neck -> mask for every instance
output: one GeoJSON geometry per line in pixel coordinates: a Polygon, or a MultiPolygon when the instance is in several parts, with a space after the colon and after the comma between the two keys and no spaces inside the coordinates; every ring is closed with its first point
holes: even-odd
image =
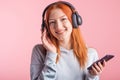
{"type": "Polygon", "coordinates": [[[68,39],[60,41],[60,46],[61,46],[69,50],[72,49],[72,42],[71,38],[69,39],[68,39]]]}

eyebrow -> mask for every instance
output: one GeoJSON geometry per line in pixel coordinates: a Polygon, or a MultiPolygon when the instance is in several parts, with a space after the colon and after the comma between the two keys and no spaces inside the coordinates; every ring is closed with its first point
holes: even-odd
{"type": "MultiPolygon", "coordinates": [[[[58,17],[59,18],[66,17],[66,15],[62,15],[64,16],[58,17]]],[[[54,19],[48,19],[51,20],[56,20],[54,19]]]]}

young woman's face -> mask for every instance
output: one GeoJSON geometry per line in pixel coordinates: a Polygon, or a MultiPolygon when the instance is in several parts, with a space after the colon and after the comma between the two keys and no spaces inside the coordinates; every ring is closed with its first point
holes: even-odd
{"type": "Polygon", "coordinates": [[[72,25],[65,13],[60,9],[58,7],[57,9],[53,9],[50,14],[49,20],[49,24],[50,30],[53,36],[55,37],[60,41],[68,39],[70,39],[72,31],[72,25]]]}

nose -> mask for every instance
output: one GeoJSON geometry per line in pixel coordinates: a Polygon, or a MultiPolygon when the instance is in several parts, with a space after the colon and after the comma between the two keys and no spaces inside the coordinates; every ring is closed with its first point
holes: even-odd
{"type": "Polygon", "coordinates": [[[61,21],[59,20],[57,21],[56,22],[56,27],[55,25],[56,30],[61,30],[63,27],[63,25],[61,21]]]}

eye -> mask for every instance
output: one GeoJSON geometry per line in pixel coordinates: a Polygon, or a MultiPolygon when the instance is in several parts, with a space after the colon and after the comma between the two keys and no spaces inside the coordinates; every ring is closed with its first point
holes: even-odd
{"type": "Polygon", "coordinates": [[[57,22],[54,21],[50,21],[49,24],[51,26],[52,26],[57,22]]]}
{"type": "Polygon", "coordinates": [[[50,21],[49,24],[55,24],[55,21],[50,21]]]}
{"type": "Polygon", "coordinates": [[[51,24],[55,23],[56,22],[52,21],[50,22],[48,23],[51,24]]]}
{"type": "Polygon", "coordinates": [[[65,21],[67,20],[67,18],[63,18],[60,20],[65,21]]]}

